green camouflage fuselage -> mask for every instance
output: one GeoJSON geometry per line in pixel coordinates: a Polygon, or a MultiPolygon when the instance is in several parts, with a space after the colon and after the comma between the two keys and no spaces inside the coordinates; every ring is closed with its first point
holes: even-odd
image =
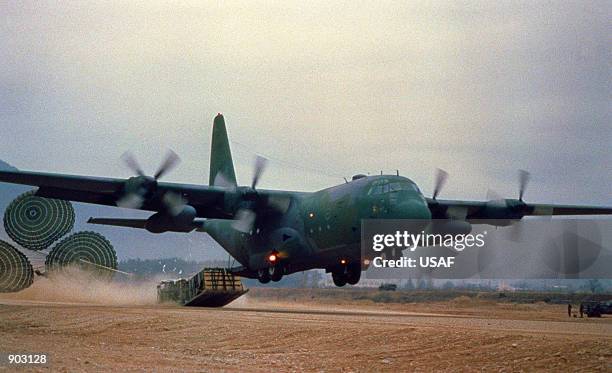
{"type": "Polygon", "coordinates": [[[427,202],[418,188],[412,181],[404,177],[392,175],[383,175],[357,178],[350,182],[311,193],[294,193],[289,207],[285,214],[258,220],[249,232],[242,232],[232,228],[232,220],[212,219],[206,221],[203,230],[207,232],[235,258],[250,271],[268,267],[267,257],[272,252],[277,253],[288,273],[315,268],[329,269],[337,264],[343,259],[352,262],[361,260],[360,240],[361,236],[361,220],[366,219],[422,219],[427,223],[431,217],[427,202]]]}

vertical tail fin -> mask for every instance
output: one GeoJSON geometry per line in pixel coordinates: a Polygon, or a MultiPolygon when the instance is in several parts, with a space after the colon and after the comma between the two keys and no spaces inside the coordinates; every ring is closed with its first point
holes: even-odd
{"type": "Polygon", "coordinates": [[[209,185],[229,187],[237,185],[230,147],[225,124],[224,118],[220,113],[214,118],[211,147],[209,185]]]}

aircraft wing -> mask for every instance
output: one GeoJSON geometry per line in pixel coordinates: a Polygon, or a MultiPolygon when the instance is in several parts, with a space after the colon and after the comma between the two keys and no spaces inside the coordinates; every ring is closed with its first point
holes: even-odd
{"type": "Polygon", "coordinates": [[[577,205],[567,205],[545,204],[526,204],[530,210],[530,215],[539,216],[546,215],[612,215],[612,207],[591,206],[577,205]],[[547,212],[552,210],[552,214],[547,212]]]}
{"type": "MultiPolygon", "coordinates": [[[[37,195],[43,197],[110,206],[116,206],[118,201],[124,194],[126,179],[68,175],[50,173],[19,171],[0,171],[0,182],[27,185],[38,187],[37,195]]],[[[221,218],[232,218],[232,213],[224,210],[224,197],[228,190],[220,187],[186,184],[159,182],[155,190],[155,196],[142,204],[138,209],[152,211],[158,211],[163,208],[161,197],[168,192],[173,192],[181,195],[190,204],[195,207],[200,217],[221,218]]]]}
{"type": "Polygon", "coordinates": [[[537,204],[526,203],[516,199],[509,199],[497,201],[476,201],[444,200],[428,198],[426,200],[434,218],[482,219],[519,219],[523,216],[577,215],[612,215],[612,207],[579,205],[537,204]]]}

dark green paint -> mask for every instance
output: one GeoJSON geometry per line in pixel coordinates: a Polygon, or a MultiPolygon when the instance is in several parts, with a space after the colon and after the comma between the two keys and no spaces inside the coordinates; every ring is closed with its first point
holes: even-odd
{"type": "Polygon", "coordinates": [[[209,185],[220,185],[220,177],[224,178],[226,185],[221,186],[236,186],[237,183],[232,158],[224,117],[219,113],[214,119],[211,146],[210,170],[209,177],[209,185]]]}

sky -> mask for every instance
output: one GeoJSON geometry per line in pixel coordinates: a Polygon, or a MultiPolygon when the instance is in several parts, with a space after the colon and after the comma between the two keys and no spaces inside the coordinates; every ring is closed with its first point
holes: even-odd
{"type": "Polygon", "coordinates": [[[263,188],[312,191],[343,182],[342,177],[360,173],[399,172],[415,181],[430,196],[436,167],[444,169],[451,175],[439,198],[485,199],[489,188],[502,196],[517,197],[517,169],[528,169],[533,176],[525,197],[526,201],[612,205],[611,32],[612,3],[606,1],[398,2],[321,1],[303,2],[89,2],[37,3],[25,1],[0,3],[0,158],[21,169],[114,177],[131,176],[119,159],[126,150],[134,152],[148,172],[152,174],[168,149],[173,149],[183,161],[164,181],[207,184],[212,118],[221,111],[225,116],[240,184],[250,184],[255,153],[272,159],[259,185],[263,188]]]}

